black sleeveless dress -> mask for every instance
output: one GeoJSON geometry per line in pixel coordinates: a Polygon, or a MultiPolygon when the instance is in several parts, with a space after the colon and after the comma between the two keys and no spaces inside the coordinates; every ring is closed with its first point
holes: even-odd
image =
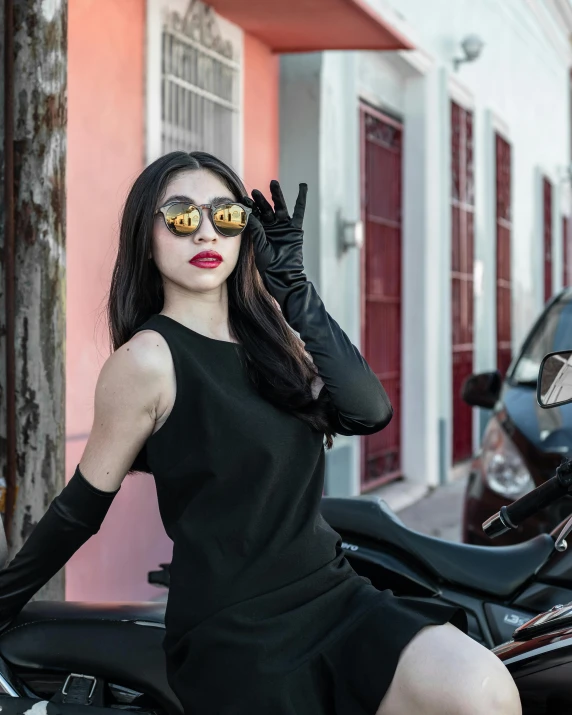
{"type": "Polygon", "coordinates": [[[465,630],[465,613],[453,607],[394,597],[390,591],[378,591],[369,580],[356,574],[343,554],[340,536],[325,522],[319,511],[324,479],[324,438],[299,419],[279,409],[260,396],[246,375],[242,345],[203,336],[166,315],[154,314],[136,330],[153,329],[164,337],[172,353],[177,385],[175,403],[165,423],[145,442],[146,457],[155,480],[161,517],[167,533],[174,543],[164,643],[169,681],[188,715],[374,715],[393,677],[401,650],[423,626],[451,621],[465,630]]]}

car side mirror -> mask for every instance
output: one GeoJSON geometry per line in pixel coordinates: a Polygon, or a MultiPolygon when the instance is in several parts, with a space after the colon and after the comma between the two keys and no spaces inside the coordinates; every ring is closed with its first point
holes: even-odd
{"type": "Polygon", "coordinates": [[[495,371],[475,374],[469,376],[463,384],[461,392],[462,399],[469,405],[491,409],[494,407],[500,395],[502,384],[502,376],[499,370],[495,371]]]}
{"type": "Polygon", "coordinates": [[[572,402],[572,351],[563,351],[549,354],[544,357],[539,370],[539,377],[537,385],[537,400],[539,405],[545,409],[572,402]]]}

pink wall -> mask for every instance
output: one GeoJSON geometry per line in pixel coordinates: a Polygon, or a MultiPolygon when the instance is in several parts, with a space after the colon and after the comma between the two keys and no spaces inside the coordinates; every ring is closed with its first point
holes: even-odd
{"type": "MultiPolygon", "coordinates": [[[[82,455],[92,423],[94,389],[102,365],[109,354],[104,306],[116,251],[120,210],[131,183],[144,166],[144,66],[145,0],[69,0],[67,218],[66,473],[67,480],[71,477],[82,455]]],[[[152,476],[139,475],[126,478],[99,533],[83,546],[66,566],[66,597],[71,600],[117,600],[146,599],[159,594],[158,588],[146,584],[147,571],[170,559],[171,545],[160,522],[152,476]]]]}
{"type": "Polygon", "coordinates": [[[257,188],[267,195],[270,179],[279,179],[279,57],[272,54],[269,48],[258,40],[245,33],[244,38],[244,182],[250,194],[252,188],[257,188]]]}
{"type": "MultiPolygon", "coordinates": [[[[104,306],[117,246],[118,224],[122,204],[131,183],[144,166],[144,85],[145,0],[69,0],[68,54],[67,268],[66,425],[66,479],[70,479],[81,457],[92,425],[94,389],[101,367],[109,354],[104,306]]],[[[66,567],[66,599],[71,600],[139,600],[155,597],[161,591],[147,584],[147,572],[170,560],[172,548],[160,522],[153,479],[145,474],[126,478],[99,533],[79,550],[66,567]]],[[[267,193],[269,180],[278,177],[279,149],[279,61],[262,42],[245,35],[244,146],[244,178],[248,189],[259,188],[267,193]]]]}

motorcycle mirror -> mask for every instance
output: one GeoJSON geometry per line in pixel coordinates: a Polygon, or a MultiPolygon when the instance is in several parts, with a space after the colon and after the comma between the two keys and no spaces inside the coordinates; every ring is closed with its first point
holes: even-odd
{"type": "Polygon", "coordinates": [[[537,385],[537,400],[539,405],[546,409],[572,402],[572,351],[561,351],[546,355],[541,363],[537,385]]]}

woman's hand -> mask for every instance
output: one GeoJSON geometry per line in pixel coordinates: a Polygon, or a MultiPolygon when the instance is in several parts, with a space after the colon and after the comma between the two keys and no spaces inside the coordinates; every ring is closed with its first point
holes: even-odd
{"type": "Polygon", "coordinates": [[[289,216],[285,201],[278,181],[274,180],[270,182],[270,190],[274,205],[274,209],[259,190],[252,190],[252,199],[244,196],[241,201],[253,209],[248,225],[254,248],[256,266],[268,291],[278,302],[281,309],[289,292],[297,285],[306,281],[303,263],[303,234],[302,225],[304,214],[307,190],[307,184],[303,183],[299,185],[299,192],[292,217],[289,216]]]}
{"type": "Polygon", "coordinates": [[[287,322],[299,335],[317,368],[320,379],[336,412],[334,432],[347,435],[361,434],[368,435],[383,429],[390,420],[393,413],[389,399],[378,378],[342,329],[328,313],[312,282],[305,278],[302,256],[302,226],[307,188],[306,184],[301,184],[293,215],[290,219],[278,181],[271,181],[270,188],[274,204],[274,210],[259,191],[252,191],[253,200],[246,196],[241,200],[253,209],[248,224],[254,247],[256,264],[268,291],[277,301],[287,322]]]}

